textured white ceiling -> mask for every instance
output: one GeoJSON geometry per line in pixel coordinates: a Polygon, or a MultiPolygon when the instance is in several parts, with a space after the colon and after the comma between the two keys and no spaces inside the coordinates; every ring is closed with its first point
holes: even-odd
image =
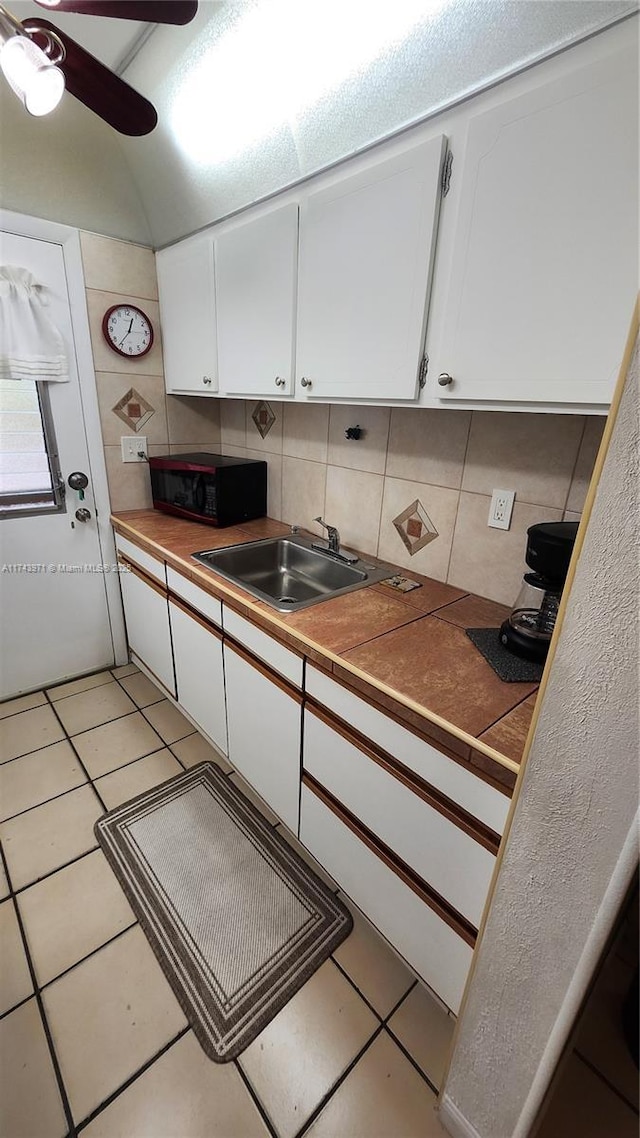
{"type": "MultiPolygon", "coordinates": [[[[127,81],[156,103],[160,124],[150,136],[130,140],[115,133],[73,98],[66,97],[54,114],[41,121],[26,115],[4,83],[0,83],[0,133],[2,144],[0,199],[5,207],[161,247],[300,180],[491,83],[638,10],[638,0],[365,0],[202,0],[196,20],[184,27],[158,26],[124,74],[127,81]],[[200,103],[188,89],[199,66],[209,83],[209,94],[200,103]],[[403,28],[394,36],[389,27],[398,10],[403,28]],[[366,23],[353,17],[364,9],[371,15],[366,23]],[[282,22],[282,10],[292,12],[291,20],[282,22]]],[[[146,24],[52,13],[51,18],[110,66],[116,66],[146,24]]],[[[47,15],[28,0],[8,0],[18,19],[33,11],[47,15]]],[[[628,34],[638,36],[638,19],[628,22],[628,34]]]]}
{"type": "Polygon", "coordinates": [[[156,103],[161,121],[151,136],[123,143],[145,207],[156,246],[162,246],[323,168],[449,103],[638,9],[635,0],[394,0],[404,19],[404,38],[381,37],[388,0],[296,0],[306,19],[293,19],[274,36],[269,23],[290,0],[245,0],[241,2],[201,4],[196,21],[184,28],[159,27],[125,74],[126,79],[156,103]],[[194,95],[192,78],[197,71],[206,81],[202,103],[194,95]],[[340,78],[340,60],[350,48],[357,64],[340,78]],[[373,14],[367,25],[349,18],[351,8],[361,12],[365,7],[373,14]]]}

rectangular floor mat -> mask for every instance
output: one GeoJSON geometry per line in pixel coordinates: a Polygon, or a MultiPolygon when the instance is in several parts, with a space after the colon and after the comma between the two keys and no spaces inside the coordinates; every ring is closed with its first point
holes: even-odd
{"type": "Polygon", "coordinates": [[[156,956],[202,1047],[215,1062],[226,1062],[239,1055],[352,930],[352,917],[346,908],[242,794],[212,763],[202,763],[106,814],[95,825],[96,837],[134,910],[156,956]]]}

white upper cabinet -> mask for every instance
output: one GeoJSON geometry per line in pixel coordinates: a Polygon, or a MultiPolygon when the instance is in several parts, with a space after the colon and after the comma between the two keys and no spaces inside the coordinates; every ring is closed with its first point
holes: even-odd
{"type": "Polygon", "coordinates": [[[296,394],[312,398],[385,401],[412,400],[416,398],[423,350],[427,308],[440,198],[440,175],[446,140],[442,134],[395,156],[373,162],[360,172],[342,177],[330,186],[309,194],[301,206],[296,384],[296,394]]]}
{"type": "Polygon", "coordinates": [[[166,389],[169,393],[186,394],[212,394],[218,391],[213,244],[212,234],[203,234],[168,248],[156,254],[166,389]]]}
{"type": "Polygon", "coordinates": [[[462,168],[459,210],[455,224],[448,290],[443,311],[441,342],[428,377],[427,394],[448,401],[518,401],[553,404],[605,405],[610,402],[638,286],[638,131],[637,64],[634,51],[620,50],[585,67],[569,69],[571,53],[566,54],[567,74],[471,117],[462,168]]]}
{"type": "Polygon", "coordinates": [[[222,393],[233,395],[272,396],[291,394],[293,387],[298,231],[298,203],[290,204],[222,233],[215,241],[215,249],[219,388],[222,393]]]}

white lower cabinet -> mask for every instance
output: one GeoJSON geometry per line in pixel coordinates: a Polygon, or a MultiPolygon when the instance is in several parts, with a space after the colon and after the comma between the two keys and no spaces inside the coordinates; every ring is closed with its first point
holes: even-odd
{"type": "Polygon", "coordinates": [[[319,862],[427,983],[454,1012],[458,1012],[473,952],[472,946],[427,905],[413,889],[379,856],[360,839],[307,785],[302,785],[300,839],[319,862]]]}
{"type": "Polygon", "coordinates": [[[176,678],[177,700],[188,714],[223,754],[227,754],[227,735],[222,635],[211,626],[172,597],[169,606],[176,678]]]}
{"type": "Polygon", "coordinates": [[[451,819],[451,812],[443,813],[439,797],[413,788],[383,765],[386,760],[373,758],[374,751],[365,751],[356,741],[337,731],[313,710],[306,708],[304,725],[304,768],[440,896],[477,929],[479,925],[495,862],[495,850],[487,848],[451,819]]]}
{"type": "Polygon", "coordinates": [[[294,833],[298,833],[299,811],[302,696],[236,646],[225,641],[224,652],[226,685],[229,761],[294,833]]]}
{"type": "Polygon", "coordinates": [[[172,696],[176,695],[167,595],[166,588],[137,569],[129,562],[125,562],[128,572],[121,573],[120,580],[128,642],[133,654],[141,660],[172,696]]]}

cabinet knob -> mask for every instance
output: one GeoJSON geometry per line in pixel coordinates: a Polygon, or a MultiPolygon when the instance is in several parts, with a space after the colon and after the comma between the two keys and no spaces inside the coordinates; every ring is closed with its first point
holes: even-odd
{"type": "Polygon", "coordinates": [[[304,388],[310,388],[312,385],[312,381],[306,377],[302,377],[301,380],[301,386],[304,388]]]}
{"type": "Polygon", "coordinates": [[[213,382],[212,381],[211,377],[207,376],[203,376],[203,380],[202,380],[205,385],[209,385],[213,382]]]}
{"type": "Polygon", "coordinates": [[[281,387],[285,386],[286,381],[283,377],[277,376],[275,379],[275,385],[279,387],[281,387]]]}
{"type": "Polygon", "coordinates": [[[453,382],[453,378],[450,374],[446,373],[441,373],[438,377],[438,384],[443,387],[450,386],[453,382]]]}

